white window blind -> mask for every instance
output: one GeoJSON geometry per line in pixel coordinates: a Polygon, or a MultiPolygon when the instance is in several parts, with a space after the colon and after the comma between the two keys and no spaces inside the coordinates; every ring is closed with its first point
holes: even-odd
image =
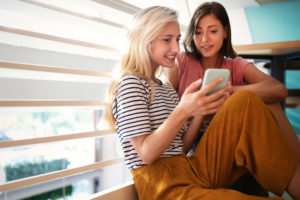
{"type": "Polygon", "coordinates": [[[91,195],[122,185],[131,184],[132,180],[129,172],[124,165],[122,153],[116,133],[101,127],[101,119],[105,102],[105,93],[121,55],[122,49],[125,45],[126,26],[133,14],[142,8],[154,5],[159,5],[172,7],[181,12],[179,19],[182,31],[185,31],[189,15],[187,14],[190,9],[187,1],[181,0],[175,4],[171,1],[150,1],[94,0],[1,0],[0,5],[0,200],[32,198],[44,199],[54,195],[56,199],[86,199],[91,195]]]}
{"type": "Polygon", "coordinates": [[[120,57],[120,49],[126,33],[123,20],[128,19],[131,15],[110,7],[106,7],[98,3],[90,1],[66,1],[5,0],[0,3],[0,132],[0,199],[21,199],[35,197],[42,199],[53,194],[56,198],[75,199],[86,199],[90,195],[130,181],[131,177],[123,161],[116,134],[110,130],[101,128],[100,123],[104,106],[105,92],[111,80],[111,75],[120,57]],[[110,17],[112,11],[118,14],[121,20],[117,21],[115,17],[110,17]]]}

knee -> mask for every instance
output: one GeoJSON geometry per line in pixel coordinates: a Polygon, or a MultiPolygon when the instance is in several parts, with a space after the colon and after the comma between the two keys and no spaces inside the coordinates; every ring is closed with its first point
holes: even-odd
{"type": "Polygon", "coordinates": [[[232,101],[234,101],[238,103],[246,102],[246,101],[250,100],[257,101],[261,101],[259,97],[254,93],[248,90],[240,90],[242,91],[235,92],[235,93],[231,95],[229,99],[232,101]]]}
{"type": "Polygon", "coordinates": [[[236,92],[230,96],[227,100],[226,104],[230,107],[237,107],[238,109],[245,106],[249,106],[249,103],[253,105],[261,107],[262,106],[266,106],[260,98],[254,93],[248,90],[243,90],[236,92]]]}

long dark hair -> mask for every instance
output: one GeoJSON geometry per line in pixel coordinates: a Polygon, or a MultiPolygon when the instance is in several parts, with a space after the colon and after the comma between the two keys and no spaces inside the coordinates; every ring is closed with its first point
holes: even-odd
{"type": "Polygon", "coordinates": [[[193,38],[199,21],[201,18],[207,15],[212,14],[216,16],[217,18],[221,23],[224,29],[227,29],[227,37],[224,39],[223,44],[220,51],[220,55],[223,57],[221,58],[226,57],[233,58],[237,56],[236,52],[233,49],[231,41],[231,28],[229,18],[225,8],[220,3],[214,2],[208,2],[201,4],[195,11],[188,27],[188,30],[183,41],[183,45],[186,52],[190,55],[197,59],[201,59],[202,56],[200,52],[198,51],[193,38]]]}

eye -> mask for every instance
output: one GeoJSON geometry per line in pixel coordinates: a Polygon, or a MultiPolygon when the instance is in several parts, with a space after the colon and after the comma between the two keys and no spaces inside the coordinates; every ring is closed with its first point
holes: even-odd
{"type": "Polygon", "coordinates": [[[217,33],[217,30],[212,30],[209,32],[213,33],[217,33]]]}
{"type": "Polygon", "coordinates": [[[167,39],[164,39],[162,40],[168,43],[172,40],[169,38],[165,38],[167,39]]]}
{"type": "Polygon", "coordinates": [[[197,32],[196,30],[195,35],[199,35],[203,32],[198,31],[197,32]]]}

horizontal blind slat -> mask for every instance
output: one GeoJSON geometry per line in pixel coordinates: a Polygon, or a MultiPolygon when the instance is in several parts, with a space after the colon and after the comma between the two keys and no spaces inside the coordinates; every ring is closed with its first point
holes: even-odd
{"type": "Polygon", "coordinates": [[[136,13],[140,10],[142,9],[131,4],[127,3],[123,1],[118,1],[102,0],[91,0],[102,5],[104,5],[114,9],[134,15],[136,13]]]}
{"type": "MultiPolygon", "coordinates": [[[[37,74],[32,76],[29,74],[24,72],[24,78],[21,77],[22,73],[16,74],[16,77],[0,77],[0,101],[41,101],[41,104],[45,104],[44,101],[51,101],[50,106],[70,106],[64,103],[69,101],[71,105],[80,106],[81,102],[85,106],[98,106],[105,98],[107,87],[108,89],[109,81],[105,79],[107,78],[89,77],[84,78],[80,77],[65,77],[65,80],[63,80],[64,77],[59,74],[55,74],[51,75],[43,80],[43,75],[37,74]],[[57,103],[51,103],[52,101],[57,101],[57,103]]],[[[12,73],[8,72],[8,76],[14,76],[13,71],[12,73]]]]}
{"type": "Polygon", "coordinates": [[[53,180],[60,178],[62,178],[73,175],[101,168],[115,164],[117,164],[122,162],[125,160],[122,158],[118,158],[114,159],[98,162],[80,167],[70,169],[62,170],[45,174],[32,177],[26,178],[20,180],[12,181],[8,183],[0,185],[0,190],[1,192],[6,191],[8,191],[36,184],[53,180]]]}
{"type": "Polygon", "coordinates": [[[84,70],[71,69],[54,67],[50,66],[35,65],[18,63],[8,62],[1,62],[0,60],[0,67],[2,68],[6,68],[24,70],[38,71],[47,72],[60,73],[69,74],[82,75],[93,76],[106,77],[110,78],[113,76],[109,73],[105,72],[100,72],[84,70]]]}
{"type": "Polygon", "coordinates": [[[44,39],[53,41],[66,43],[69,44],[77,45],[85,47],[93,48],[98,49],[111,51],[115,52],[119,52],[117,49],[112,47],[98,44],[87,42],[71,39],[63,37],[56,36],[42,33],[35,32],[17,28],[13,28],[5,26],[0,25],[0,31],[3,31],[11,33],[19,34],[32,37],[44,39]]]}
{"type": "Polygon", "coordinates": [[[41,2],[40,2],[33,0],[20,0],[22,1],[31,4],[35,5],[49,9],[61,12],[67,14],[71,15],[85,19],[93,21],[104,24],[112,26],[119,28],[123,28],[125,27],[121,24],[117,23],[107,20],[101,18],[88,16],[81,13],[76,12],[72,11],[59,7],[48,4],[41,2]]]}
{"type": "Polygon", "coordinates": [[[15,101],[5,100],[1,100],[0,103],[0,107],[40,107],[46,106],[44,107],[53,106],[95,106],[105,106],[105,101],[100,101],[102,100],[96,101],[45,101],[15,101]]]}
{"type": "Polygon", "coordinates": [[[11,141],[1,141],[0,144],[0,149],[3,148],[14,147],[28,145],[39,144],[46,143],[57,142],[67,140],[95,137],[113,134],[115,132],[111,130],[99,130],[101,131],[97,131],[78,133],[52,136],[36,138],[19,140],[11,141]]]}

